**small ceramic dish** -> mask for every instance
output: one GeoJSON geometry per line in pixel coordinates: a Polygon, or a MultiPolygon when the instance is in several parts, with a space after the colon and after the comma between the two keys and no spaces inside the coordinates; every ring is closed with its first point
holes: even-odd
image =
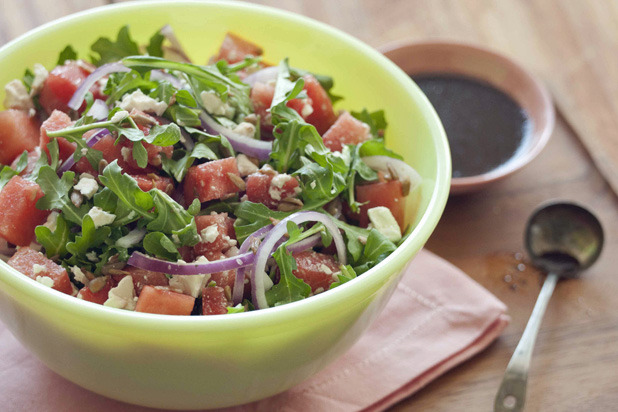
{"type": "Polygon", "coordinates": [[[385,46],[379,50],[409,75],[446,74],[463,76],[488,83],[512,98],[528,115],[532,124],[531,130],[525,138],[519,150],[506,162],[497,168],[482,174],[463,177],[454,177],[451,181],[450,194],[465,193],[481,189],[512,174],[532,161],[540,152],[548,141],[554,127],[555,119],[554,107],[548,90],[538,79],[512,60],[496,53],[480,47],[457,43],[439,42],[427,43],[398,43],[385,46]]]}

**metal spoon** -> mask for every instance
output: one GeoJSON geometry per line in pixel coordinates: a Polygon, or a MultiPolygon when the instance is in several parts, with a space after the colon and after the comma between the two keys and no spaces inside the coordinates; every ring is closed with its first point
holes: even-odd
{"type": "Polygon", "coordinates": [[[575,277],[583,270],[591,266],[600,255],[604,240],[601,224],[593,214],[584,208],[573,203],[555,202],[540,207],[534,211],[527,224],[525,235],[525,245],[532,262],[535,266],[548,272],[547,276],[526,327],[505,372],[504,377],[495,399],[494,412],[522,412],[525,401],[527,379],[534,345],[546,308],[557,282],[560,277],[575,277]]]}

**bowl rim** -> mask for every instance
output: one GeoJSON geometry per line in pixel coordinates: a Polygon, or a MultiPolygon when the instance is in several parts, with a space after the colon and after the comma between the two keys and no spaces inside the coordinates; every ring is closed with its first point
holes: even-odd
{"type": "MultiPolygon", "coordinates": [[[[224,2],[209,0],[178,0],[175,5],[206,7],[220,7],[262,12],[321,31],[341,40],[347,47],[352,47],[372,58],[374,62],[397,79],[409,92],[415,95],[430,134],[438,137],[433,140],[436,156],[436,169],[435,184],[425,212],[402,245],[378,265],[359,277],[323,294],[319,294],[307,299],[263,310],[219,316],[174,316],[119,310],[87,302],[51,289],[25,276],[4,262],[0,262],[0,281],[32,299],[51,305],[56,309],[77,316],[141,330],[152,329],[155,325],[160,332],[192,332],[236,330],[240,327],[248,329],[286,322],[300,318],[313,311],[337,306],[338,301],[344,301],[387,281],[398,269],[404,267],[422,247],[437,224],[445,207],[448,196],[451,173],[450,154],[445,132],[435,111],[421,91],[402,70],[372,47],[339,29],[305,16],[272,7],[240,2],[224,2]]],[[[151,0],[127,2],[101,6],[65,16],[32,29],[0,47],[0,59],[25,40],[43,35],[57,26],[89,19],[100,13],[119,13],[124,10],[158,7],[162,4],[169,4],[168,0],[151,0]]]]}
{"type": "MultiPolygon", "coordinates": [[[[546,119],[544,128],[528,137],[535,143],[528,146],[525,151],[517,154],[500,166],[492,170],[482,174],[471,176],[451,178],[451,194],[465,193],[478,190],[491,183],[495,182],[513,174],[521,169],[538,156],[548,142],[554,130],[556,113],[551,95],[545,83],[541,81],[539,77],[512,58],[486,47],[462,41],[440,40],[419,41],[415,40],[400,40],[383,45],[377,49],[388,57],[391,53],[408,51],[413,53],[415,49],[457,50],[463,53],[472,53],[481,54],[491,59],[498,65],[502,67],[510,67],[524,79],[529,88],[542,103],[542,111],[546,119]],[[538,135],[536,139],[531,138],[538,135]]],[[[473,76],[480,80],[487,81],[487,79],[479,76],[473,76]]],[[[503,92],[512,97],[509,92],[498,87],[503,92]]]]}

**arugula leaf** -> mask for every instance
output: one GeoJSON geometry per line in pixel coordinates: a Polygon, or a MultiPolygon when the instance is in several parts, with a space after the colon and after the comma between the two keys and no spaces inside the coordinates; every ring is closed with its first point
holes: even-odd
{"type": "Polygon", "coordinates": [[[60,52],[56,65],[64,65],[67,60],[77,60],[77,52],[73,49],[71,45],[68,45],[60,52]]]}
{"type": "Polygon", "coordinates": [[[72,189],[75,175],[72,171],[65,172],[61,178],[58,177],[54,169],[47,165],[40,168],[36,182],[41,188],[45,195],[36,202],[36,207],[41,210],[47,210],[60,209],[64,213],[64,217],[70,221],[78,224],[82,224],[82,219],[86,212],[83,208],[78,209],[69,199],[69,191],[72,189]]]}
{"type": "Polygon", "coordinates": [[[196,159],[202,159],[215,160],[220,158],[204,143],[197,143],[190,153],[183,149],[175,150],[171,159],[164,156],[162,158],[162,169],[176,180],[177,182],[181,182],[184,178],[188,170],[193,164],[196,159]]]}
{"type": "Polygon", "coordinates": [[[289,251],[287,251],[285,245],[281,245],[273,255],[278,266],[281,274],[279,282],[273,286],[270,290],[266,291],[266,298],[269,306],[276,306],[304,299],[310,295],[311,291],[311,287],[302,280],[293,275],[293,271],[297,269],[296,261],[289,251]]]}
{"type": "Polygon", "coordinates": [[[376,139],[382,137],[387,125],[384,112],[383,110],[379,110],[371,113],[365,108],[360,112],[356,112],[352,111],[351,115],[361,121],[369,125],[372,136],[376,139]]]}
{"type": "Polygon", "coordinates": [[[306,75],[310,75],[314,77],[318,81],[329,97],[329,98],[333,104],[343,99],[343,97],[332,93],[332,89],[334,85],[333,78],[329,76],[315,73],[303,69],[295,68],[290,68],[290,72],[293,76],[297,78],[302,77],[306,75]]]}
{"type": "Polygon", "coordinates": [[[163,233],[177,236],[181,245],[193,246],[198,243],[199,239],[195,222],[193,216],[164,192],[156,188],[149,191],[154,200],[157,215],[155,219],[148,223],[147,229],[152,232],[163,232],[163,233]]]}
{"type": "Polygon", "coordinates": [[[53,231],[46,226],[40,225],[35,228],[35,232],[37,240],[45,249],[47,257],[51,258],[57,256],[61,258],[67,254],[67,244],[71,239],[71,234],[69,226],[64,218],[59,214],[56,219],[56,229],[53,231]]]}
{"type": "Polygon", "coordinates": [[[238,313],[242,313],[246,311],[244,306],[242,304],[238,304],[238,305],[232,307],[230,306],[227,307],[227,313],[229,314],[238,313]]]}
{"type": "Polygon", "coordinates": [[[176,261],[181,257],[175,245],[164,233],[158,232],[150,232],[143,238],[143,246],[146,252],[157,257],[172,261],[176,261]]]}
{"type": "Polygon", "coordinates": [[[99,180],[117,196],[120,202],[139,215],[149,221],[153,220],[154,216],[149,212],[155,205],[152,195],[141,190],[135,180],[130,176],[124,173],[118,164],[116,159],[106,167],[101,175],[99,175],[99,180]]]}
{"type": "Polygon", "coordinates": [[[90,215],[86,214],[83,218],[81,235],[77,235],[74,241],[67,243],[66,247],[67,251],[76,256],[86,254],[90,249],[94,249],[104,243],[109,237],[112,229],[108,226],[104,226],[97,228],[95,226],[93,220],[90,215]]]}
{"type": "Polygon", "coordinates": [[[150,80],[149,75],[142,75],[136,71],[131,71],[129,72],[122,72],[110,74],[103,93],[109,96],[107,103],[112,104],[121,99],[127,93],[140,89],[148,93],[157,88],[159,83],[150,80]]]}
{"type": "Polygon", "coordinates": [[[11,166],[3,166],[0,172],[0,191],[6,184],[11,179],[20,173],[26,168],[28,160],[28,152],[24,151],[20,156],[15,168],[14,170],[11,166]]]}
{"type": "Polygon", "coordinates": [[[34,76],[33,72],[29,69],[26,69],[22,78],[22,81],[28,93],[32,92],[31,91],[31,87],[34,80],[34,76]]]}
{"type": "Polygon", "coordinates": [[[385,147],[384,139],[373,139],[365,142],[360,145],[359,152],[359,156],[362,157],[378,155],[381,155],[403,160],[403,157],[385,147]]]}
{"type": "Polygon", "coordinates": [[[359,239],[367,239],[371,231],[352,225],[348,224],[340,220],[331,217],[331,220],[337,225],[339,229],[343,230],[346,238],[347,250],[351,256],[354,262],[358,261],[360,259],[363,252],[363,245],[359,239]]]}
{"type": "Polygon", "coordinates": [[[148,163],[148,155],[147,151],[143,145],[141,139],[133,142],[132,151],[132,155],[137,164],[141,168],[145,168],[148,163]]]}
{"type": "Polygon", "coordinates": [[[115,62],[125,57],[139,54],[139,48],[137,43],[131,39],[129,32],[129,26],[123,26],[118,33],[117,38],[115,42],[107,38],[101,37],[91,46],[91,50],[99,55],[98,58],[91,56],[92,61],[97,67],[107,63],[115,62]]]}
{"type": "Polygon", "coordinates": [[[234,224],[236,234],[239,244],[242,244],[247,237],[257,230],[271,223],[270,218],[280,220],[290,215],[292,212],[284,212],[274,211],[260,203],[255,203],[248,201],[243,201],[238,204],[234,210],[234,214],[237,218],[234,224]]]}
{"type": "Polygon", "coordinates": [[[180,126],[185,126],[196,127],[201,126],[201,121],[199,117],[201,110],[176,103],[168,107],[166,111],[167,115],[176,123],[180,126]]]}
{"type": "Polygon", "coordinates": [[[349,147],[352,159],[351,164],[350,171],[346,180],[346,184],[348,189],[344,194],[350,208],[352,212],[357,213],[359,212],[361,204],[355,200],[355,193],[356,179],[357,175],[362,179],[366,181],[373,181],[378,179],[378,174],[362,161],[360,154],[360,145],[354,146],[350,145],[349,147]]]}
{"type": "Polygon", "coordinates": [[[151,56],[159,57],[163,57],[163,51],[162,44],[166,37],[158,30],[150,39],[148,46],[146,48],[147,53],[151,56]]]}
{"type": "Polygon", "coordinates": [[[341,271],[337,274],[338,281],[335,282],[330,285],[329,289],[332,289],[345,283],[357,277],[357,275],[353,268],[349,265],[341,265],[340,268],[341,271]]]}
{"type": "Polygon", "coordinates": [[[391,253],[396,249],[396,245],[375,229],[372,228],[367,239],[362,258],[360,260],[358,265],[354,267],[357,274],[362,274],[382,261],[391,253]]]}

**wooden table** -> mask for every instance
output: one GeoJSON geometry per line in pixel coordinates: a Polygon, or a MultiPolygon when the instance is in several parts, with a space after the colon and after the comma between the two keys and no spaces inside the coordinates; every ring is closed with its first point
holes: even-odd
{"type": "MultiPolygon", "coordinates": [[[[450,39],[487,46],[514,58],[539,75],[550,86],[558,111],[556,129],[549,144],[538,158],[523,171],[484,192],[450,199],[442,220],[428,243],[428,248],[461,268],[505,302],[513,321],[500,339],[484,352],[435,381],[418,393],[396,405],[392,410],[473,411],[490,411],[503,372],[524,327],[540,288],[543,276],[529,266],[523,254],[522,233],[527,216],[538,203],[555,198],[574,200],[592,208],[603,222],[606,232],[606,247],[598,263],[590,269],[584,279],[560,282],[550,304],[539,336],[528,388],[527,411],[614,411],[618,407],[618,201],[618,1],[595,0],[481,1],[366,0],[362,1],[290,0],[283,2],[265,0],[255,2],[279,7],[315,18],[343,30],[376,47],[398,40],[450,39]]],[[[0,19],[0,45],[31,28],[66,14],[108,3],[103,0],[2,0],[0,19]]]]}

